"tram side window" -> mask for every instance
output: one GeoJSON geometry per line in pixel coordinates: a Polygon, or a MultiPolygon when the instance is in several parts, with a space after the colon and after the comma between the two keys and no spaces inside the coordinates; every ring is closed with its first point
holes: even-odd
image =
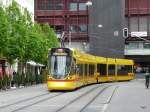
{"type": "Polygon", "coordinates": [[[101,76],[106,76],[106,64],[97,64],[97,72],[100,73],[101,76]]]}
{"type": "Polygon", "coordinates": [[[83,74],[83,66],[84,65],[80,64],[78,66],[79,75],[82,76],[83,74]]]}
{"type": "Polygon", "coordinates": [[[113,76],[115,75],[115,65],[111,64],[109,65],[108,66],[108,75],[113,76]]]}
{"type": "Polygon", "coordinates": [[[85,75],[88,75],[88,66],[89,65],[85,64],[85,75]]]}
{"type": "Polygon", "coordinates": [[[95,69],[94,64],[90,64],[89,67],[89,74],[90,76],[94,76],[94,71],[95,69]]]}
{"type": "Polygon", "coordinates": [[[117,68],[117,74],[120,75],[128,75],[128,73],[132,73],[132,65],[118,65],[117,68]]]}

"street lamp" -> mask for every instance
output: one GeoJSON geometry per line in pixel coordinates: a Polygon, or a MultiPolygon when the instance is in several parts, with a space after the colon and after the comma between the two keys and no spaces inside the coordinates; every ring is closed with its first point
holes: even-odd
{"type": "Polygon", "coordinates": [[[100,24],[96,27],[101,28],[104,26],[101,24],[100,24]]]}
{"type": "Polygon", "coordinates": [[[85,3],[87,7],[87,36],[89,40],[89,7],[92,6],[92,1],[88,1],[85,3]]]}
{"type": "Polygon", "coordinates": [[[87,1],[86,4],[88,6],[92,6],[92,2],[91,1],[87,1]]]}

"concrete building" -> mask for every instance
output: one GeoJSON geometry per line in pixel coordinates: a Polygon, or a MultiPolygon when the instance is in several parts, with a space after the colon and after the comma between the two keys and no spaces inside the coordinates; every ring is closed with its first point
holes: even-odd
{"type": "Polygon", "coordinates": [[[123,37],[122,30],[124,27],[124,0],[92,0],[93,5],[89,8],[90,20],[90,42],[90,51],[92,54],[102,56],[114,58],[124,58],[124,43],[125,39],[123,37]]]}

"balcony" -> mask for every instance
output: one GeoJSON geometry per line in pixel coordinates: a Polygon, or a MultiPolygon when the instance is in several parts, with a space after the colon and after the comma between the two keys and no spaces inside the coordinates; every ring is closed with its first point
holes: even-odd
{"type": "Polygon", "coordinates": [[[125,52],[124,50],[125,55],[150,55],[150,43],[146,41],[132,41],[130,42],[129,40],[129,42],[125,44],[125,52]]]}
{"type": "Polygon", "coordinates": [[[83,11],[76,11],[62,10],[57,10],[59,11],[53,10],[35,10],[35,15],[38,16],[61,16],[68,15],[72,16],[77,15],[83,15],[87,16],[88,14],[87,10],[83,11]]]}
{"type": "Polygon", "coordinates": [[[66,43],[67,42],[71,41],[76,42],[88,42],[89,41],[88,38],[87,32],[83,33],[70,33],[72,34],[66,33],[64,37],[66,43]],[[70,38],[71,38],[71,39],[70,40],[70,38]]]}
{"type": "Polygon", "coordinates": [[[65,25],[65,22],[63,18],[36,18],[38,19],[34,19],[37,21],[38,21],[38,22],[43,24],[44,23],[49,23],[51,25],[65,25]]]}
{"type": "Polygon", "coordinates": [[[150,55],[150,49],[125,49],[124,54],[125,55],[150,55]]]}
{"type": "Polygon", "coordinates": [[[125,10],[125,14],[128,15],[128,14],[133,15],[138,15],[136,14],[140,15],[138,14],[142,15],[145,15],[150,14],[150,9],[144,8],[129,8],[131,9],[126,8],[125,10]]]}

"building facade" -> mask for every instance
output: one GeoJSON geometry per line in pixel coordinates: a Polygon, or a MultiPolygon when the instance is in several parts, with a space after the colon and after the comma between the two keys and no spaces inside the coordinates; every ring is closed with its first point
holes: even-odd
{"type": "Polygon", "coordinates": [[[90,52],[95,55],[108,57],[115,58],[124,58],[124,44],[125,40],[123,37],[122,30],[124,27],[124,0],[92,0],[92,5],[90,8],[90,30],[90,52]]]}
{"type": "Polygon", "coordinates": [[[124,12],[122,8],[123,2],[124,0],[112,0],[35,0],[35,21],[36,21],[41,24],[48,23],[54,29],[58,36],[59,37],[63,36],[66,43],[66,47],[73,47],[78,48],[91,53],[95,55],[97,55],[109,57],[118,57],[123,58],[124,56],[124,40],[122,37],[122,30],[123,26],[124,12]],[[96,27],[100,24],[102,24],[103,28],[99,29],[96,27]],[[87,4],[88,2],[89,1],[93,4],[87,4]],[[95,39],[95,35],[96,33],[96,37],[95,39]],[[114,15],[115,12],[115,17],[114,15]]]}
{"type": "Polygon", "coordinates": [[[137,64],[137,66],[142,66],[140,67],[145,68],[149,66],[150,66],[150,31],[150,0],[125,0],[125,12],[126,26],[129,30],[129,36],[126,40],[125,49],[125,57],[128,58],[134,59],[137,64]]]}
{"type": "Polygon", "coordinates": [[[59,38],[63,37],[64,41],[65,39],[66,44],[65,44],[66,46],[77,47],[84,50],[88,50],[89,37],[88,36],[88,10],[86,4],[87,0],[34,0],[35,2],[35,21],[36,21],[41,24],[47,23],[54,29],[56,33],[59,38]]]}

